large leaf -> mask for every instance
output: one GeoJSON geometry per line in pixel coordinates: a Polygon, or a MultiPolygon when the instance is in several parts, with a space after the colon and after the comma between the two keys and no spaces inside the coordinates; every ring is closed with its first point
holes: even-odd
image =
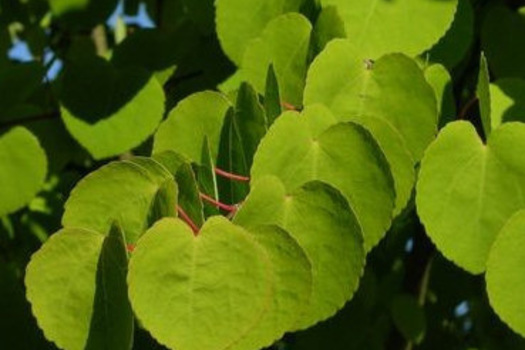
{"type": "Polygon", "coordinates": [[[309,305],[312,294],[312,266],[306,254],[293,237],[284,230],[271,226],[261,226],[250,230],[257,242],[265,248],[272,264],[274,276],[274,293],[272,302],[267,311],[254,329],[248,333],[230,349],[258,349],[269,346],[282,337],[284,333],[293,329],[309,305]]]}
{"type": "Polygon", "coordinates": [[[255,326],[269,306],[272,295],[272,277],[270,260],[264,249],[245,230],[232,224],[224,218],[214,216],[203,227],[196,237],[185,223],[177,219],[164,219],[155,224],[139,241],[131,259],[128,277],[129,293],[134,311],[142,323],[161,344],[180,350],[214,350],[225,349],[229,347],[255,326]]]}
{"type": "Polygon", "coordinates": [[[77,184],[65,205],[65,212],[61,223],[66,227],[83,227],[103,233],[108,233],[112,223],[117,220],[122,226],[127,243],[133,244],[154,220],[151,215],[160,201],[169,202],[162,206],[166,211],[156,216],[176,216],[175,210],[177,194],[177,187],[171,174],[152,159],[143,159],[143,163],[149,163],[151,168],[157,168],[157,171],[153,171],[144,165],[140,165],[136,161],[124,161],[111,163],[90,174],[77,184]]]}
{"type": "Polygon", "coordinates": [[[130,350],[133,337],[133,316],[127,296],[126,278],[127,264],[127,255],[122,234],[115,226],[107,237],[99,233],[79,228],[65,229],[52,236],[32,258],[27,270],[26,278],[27,296],[32,305],[33,312],[46,337],[64,350],[103,349],[115,349],[130,350]]]}
{"type": "Polygon", "coordinates": [[[486,14],[481,31],[482,46],[489,62],[491,70],[497,78],[512,77],[518,77],[525,78],[525,67],[522,63],[525,59],[525,18],[522,14],[518,14],[504,5],[497,4],[487,9],[486,14]]]}
{"type": "Polygon", "coordinates": [[[271,0],[267,1],[251,0],[218,0],[216,3],[216,16],[217,32],[223,49],[233,62],[240,64],[247,45],[251,40],[261,35],[268,22],[282,14],[289,12],[297,12],[300,8],[304,0],[271,0]]]}
{"type": "Polygon", "coordinates": [[[162,118],[164,110],[164,93],[162,88],[155,78],[151,77],[149,73],[136,67],[118,70],[100,58],[90,58],[80,62],[72,63],[66,67],[61,85],[62,118],[68,130],[79,143],[84,147],[97,159],[112,157],[128,151],[144,142],[155,130],[162,118]]]}
{"type": "Polygon", "coordinates": [[[291,191],[312,180],[324,181],[341,191],[354,210],[363,230],[366,248],[369,250],[378,243],[390,226],[395,196],[392,179],[388,164],[377,144],[368,132],[360,126],[351,122],[337,124],[334,116],[325,108],[317,105],[307,109],[301,114],[294,112],[287,112],[279,117],[261,143],[255,157],[251,173],[253,184],[262,177],[268,175],[274,175],[282,180],[287,190],[291,191]]]}
{"type": "Polygon", "coordinates": [[[493,131],[486,145],[483,144],[472,125],[466,122],[454,122],[444,128],[437,139],[429,148],[422,162],[419,182],[417,188],[417,207],[419,215],[430,237],[445,256],[461,267],[473,273],[480,273],[485,270],[488,254],[496,236],[508,218],[518,210],[525,208],[525,197],[521,196],[525,188],[525,163],[521,152],[514,152],[525,147],[525,125],[518,123],[508,123],[493,131]]]}
{"type": "Polygon", "coordinates": [[[21,208],[29,202],[43,186],[47,171],[47,161],[45,153],[41,147],[36,137],[23,127],[17,127],[0,136],[0,162],[1,166],[0,177],[0,217],[13,212],[21,208]]]}
{"type": "Polygon", "coordinates": [[[276,177],[264,177],[254,184],[252,191],[234,219],[235,223],[248,228],[267,223],[279,225],[288,231],[305,251],[312,264],[313,284],[311,301],[305,313],[301,314],[294,330],[307,328],[318,322],[330,317],[350,299],[357,288],[364,264],[365,254],[359,224],[347,202],[339,192],[328,185],[318,182],[311,182],[293,191],[287,191],[282,183],[276,177]]]}
{"type": "Polygon", "coordinates": [[[335,6],[344,22],[347,37],[355,42],[363,57],[375,59],[386,53],[395,52],[402,52],[414,56],[433,46],[447,31],[453,22],[458,0],[399,0],[395,1],[377,0],[372,1],[352,0],[321,0],[323,7],[330,6],[335,6]]]}
{"type": "Polygon", "coordinates": [[[512,328],[523,336],[525,336],[525,301],[522,296],[525,292],[525,278],[523,274],[523,267],[525,264],[525,257],[523,253],[525,246],[525,236],[523,233],[525,229],[525,211],[520,211],[510,218],[500,232],[492,247],[487,264],[487,272],[486,276],[487,284],[487,288],[491,304],[499,316],[512,328]]]}
{"type": "Polygon", "coordinates": [[[221,94],[214,92],[208,91],[194,94],[179,103],[177,107],[170,112],[168,117],[161,125],[155,136],[154,148],[153,153],[158,153],[170,150],[178,153],[196,163],[203,163],[202,152],[206,137],[208,140],[212,158],[215,162],[218,153],[221,130],[227,110],[231,107],[230,102],[221,94]]]}
{"type": "Polygon", "coordinates": [[[280,96],[282,100],[295,106],[301,106],[306,76],[309,50],[310,38],[312,27],[309,21],[304,16],[294,13],[290,13],[278,17],[270,22],[258,38],[251,41],[248,45],[244,54],[241,67],[245,78],[262,94],[265,90],[268,66],[273,65],[279,86],[280,96]]]}

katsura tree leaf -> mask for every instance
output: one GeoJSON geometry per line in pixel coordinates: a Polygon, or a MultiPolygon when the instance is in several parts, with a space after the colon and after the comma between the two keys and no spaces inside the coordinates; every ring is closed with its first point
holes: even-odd
{"type": "Polygon", "coordinates": [[[280,96],[282,100],[295,106],[301,106],[306,76],[311,33],[312,27],[308,19],[298,13],[289,13],[278,17],[269,22],[267,26],[258,38],[251,41],[246,47],[241,66],[244,77],[261,93],[265,92],[266,79],[269,65],[273,65],[279,86],[280,96]]]}
{"type": "Polygon", "coordinates": [[[470,1],[458,1],[458,7],[452,25],[444,37],[435,45],[432,48],[428,53],[428,59],[432,62],[439,63],[450,69],[458,65],[470,49],[474,39],[474,11],[470,1]]]}
{"type": "Polygon", "coordinates": [[[335,117],[325,108],[319,105],[309,107],[301,114],[294,112],[286,112],[278,118],[262,141],[255,156],[251,172],[252,182],[256,183],[262,176],[273,175],[282,180],[287,190],[291,191],[312,180],[324,181],[341,191],[352,207],[362,227],[367,251],[377,244],[390,226],[395,197],[393,182],[388,164],[381,150],[370,134],[362,127],[351,122],[337,124],[335,117]]]}
{"type": "Polygon", "coordinates": [[[274,226],[260,226],[256,228],[252,227],[249,231],[260,245],[265,248],[273,268],[274,280],[274,294],[271,305],[258,324],[239,341],[228,349],[234,350],[249,349],[260,349],[271,345],[288,331],[294,328],[309,305],[312,294],[312,266],[306,254],[294,238],[284,230],[274,226]]]}
{"type": "Polygon", "coordinates": [[[36,195],[43,185],[47,172],[47,160],[45,152],[41,147],[38,140],[33,134],[23,127],[15,127],[4,134],[0,136],[0,201],[0,217],[11,213],[22,208],[36,195]]]}
{"type": "Polygon", "coordinates": [[[52,14],[55,16],[64,24],[75,29],[88,29],[100,23],[103,23],[111,14],[115,9],[118,3],[118,0],[50,0],[48,1],[52,14]]]}
{"type": "MultiPolygon", "coordinates": [[[[308,73],[304,99],[305,106],[315,103],[324,103],[341,120],[355,120],[366,125],[367,119],[376,119],[390,126],[391,132],[400,135],[404,145],[416,161],[420,159],[427,146],[435,137],[438,120],[436,98],[432,89],[426,81],[423,73],[415,61],[401,54],[391,54],[381,57],[376,62],[364,61],[362,55],[349,40],[338,39],[331,42],[323,52],[315,59],[308,73]]],[[[382,144],[380,137],[375,138],[382,144]]]]}
{"type": "Polygon", "coordinates": [[[476,95],[478,99],[479,103],[480,115],[484,132],[486,137],[489,137],[492,129],[497,127],[500,123],[494,123],[493,125],[493,120],[491,108],[492,103],[491,101],[490,82],[490,78],[488,66],[486,58],[482,52],[480,60],[480,67],[479,71],[477,84],[476,89],[476,95]]]}
{"type": "Polygon", "coordinates": [[[154,142],[153,153],[159,153],[170,150],[178,153],[194,162],[201,164],[204,160],[202,157],[202,152],[205,139],[207,139],[213,161],[217,159],[222,126],[228,109],[232,107],[230,102],[220,93],[209,91],[194,94],[180,102],[175,109],[170,112],[168,117],[161,125],[156,133],[154,142]]]}
{"type": "Polygon", "coordinates": [[[79,228],[64,229],[52,236],[32,258],[28,266],[25,281],[27,289],[27,297],[31,303],[33,312],[47,339],[51,340],[59,347],[66,350],[101,349],[107,348],[127,350],[131,347],[133,335],[133,315],[127,297],[126,277],[127,267],[127,255],[121,231],[115,227],[108,236],[92,231],[79,228]]]}
{"type": "Polygon", "coordinates": [[[424,73],[427,81],[433,89],[436,95],[439,113],[439,125],[441,127],[454,120],[456,116],[456,106],[454,96],[452,80],[450,74],[445,67],[440,64],[433,64],[425,69],[424,73]]]}
{"type": "Polygon", "coordinates": [[[155,224],[139,241],[131,259],[128,277],[129,293],[133,308],[138,318],[145,327],[161,344],[180,350],[188,350],[227,349],[255,326],[270,305],[272,296],[272,280],[271,265],[268,255],[249,233],[221,217],[214,217],[207,221],[196,237],[185,223],[177,219],[164,219],[155,224]]]}
{"type": "Polygon", "coordinates": [[[525,47],[524,43],[525,33],[525,17],[502,4],[497,4],[488,8],[481,29],[481,38],[483,50],[485,51],[491,70],[497,78],[512,77],[518,77],[525,78],[525,67],[522,63],[525,59],[525,47]]]}
{"type": "Polygon", "coordinates": [[[322,7],[335,6],[344,22],[347,38],[351,39],[359,50],[362,58],[376,59],[385,53],[396,52],[402,52],[411,56],[415,56],[432,47],[447,32],[453,21],[458,1],[454,0],[437,1],[433,0],[409,0],[387,1],[383,0],[371,1],[349,0],[321,0],[322,7]]]}
{"type": "Polygon", "coordinates": [[[216,3],[216,28],[223,50],[234,63],[240,64],[247,45],[251,40],[259,37],[269,22],[280,15],[289,12],[297,12],[305,0],[272,0],[268,1],[248,0],[218,0],[216,3]]]}
{"type": "Polygon", "coordinates": [[[100,58],[93,57],[79,62],[70,63],[65,69],[60,89],[62,119],[71,135],[98,160],[122,154],[139,145],[154,132],[162,118],[164,111],[164,92],[157,80],[144,70],[134,67],[130,67],[123,69],[117,69],[107,62],[100,58]]]}
{"type": "Polygon", "coordinates": [[[487,265],[487,270],[486,277],[488,293],[491,305],[504,322],[505,322],[514,330],[525,337],[525,302],[523,298],[523,294],[525,290],[525,278],[523,274],[523,267],[525,263],[525,258],[523,254],[525,247],[525,236],[523,233],[525,229],[525,211],[519,211],[509,219],[500,232],[491,249],[487,265]]]}
{"type": "Polygon", "coordinates": [[[477,274],[485,271],[487,258],[491,247],[498,233],[508,218],[518,210],[525,208],[525,198],[521,195],[525,189],[525,164],[520,153],[514,150],[525,148],[525,125],[518,123],[507,123],[492,132],[485,146],[471,124],[466,122],[454,122],[445,127],[436,140],[429,148],[422,162],[417,191],[417,210],[429,236],[444,255],[469,272],[477,274]]]}
{"type": "Polygon", "coordinates": [[[306,253],[312,265],[313,281],[312,294],[308,308],[302,314],[292,330],[305,329],[333,315],[351,298],[357,288],[364,264],[365,253],[359,223],[344,197],[337,190],[321,182],[310,182],[292,191],[287,191],[281,181],[277,177],[270,176],[261,178],[255,183],[249,196],[234,218],[234,222],[249,229],[258,225],[273,224],[281,226],[296,240],[306,253]]]}
{"type": "Polygon", "coordinates": [[[177,187],[171,174],[158,163],[151,159],[144,159],[143,162],[148,162],[151,168],[158,168],[157,173],[134,161],[123,161],[110,163],[87,176],[76,185],[65,205],[65,212],[61,222],[66,227],[84,227],[104,234],[108,233],[112,223],[116,220],[121,224],[127,243],[133,244],[149,226],[152,220],[152,212],[156,212],[156,216],[176,216],[176,209],[177,187]],[[158,207],[159,203],[166,212],[158,213],[158,207]]]}
{"type": "Polygon", "coordinates": [[[200,228],[204,223],[203,203],[200,198],[198,184],[192,168],[190,164],[186,163],[180,166],[175,176],[179,191],[178,200],[178,205],[182,207],[195,224],[200,228]]]}
{"type": "Polygon", "coordinates": [[[395,181],[397,197],[395,214],[400,213],[410,198],[415,178],[414,169],[415,164],[421,157],[424,150],[434,137],[437,130],[438,117],[435,94],[417,64],[406,56],[395,54],[384,56],[374,63],[362,61],[350,42],[346,40],[333,40],[315,60],[309,71],[305,93],[305,104],[322,103],[329,107],[339,120],[357,122],[369,130],[376,139],[389,162],[395,181]]]}
{"type": "Polygon", "coordinates": [[[525,122],[525,80],[514,78],[506,78],[497,81],[490,85],[490,101],[491,119],[492,127],[495,128],[503,123],[511,121],[516,121],[525,122]]]}
{"type": "Polygon", "coordinates": [[[415,297],[408,295],[398,295],[392,300],[391,309],[391,315],[395,325],[407,340],[416,344],[420,344],[424,337],[426,329],[426,320],[424,310],[415,297]]]}

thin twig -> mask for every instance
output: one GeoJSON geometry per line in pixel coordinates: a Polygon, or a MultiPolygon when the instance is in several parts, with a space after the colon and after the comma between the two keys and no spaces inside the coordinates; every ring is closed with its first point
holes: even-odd
{"type": "Polygon", "coordinates": [[[195,235],[197,235],[199,231],[199,227],[195,224],[186,212],[179,206],[177,206],[177,211],[179,215],[190,227],[195,235]]]}

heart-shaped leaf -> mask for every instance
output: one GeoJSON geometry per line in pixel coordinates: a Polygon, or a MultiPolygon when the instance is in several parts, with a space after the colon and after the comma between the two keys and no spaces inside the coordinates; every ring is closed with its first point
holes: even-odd
{"type": "Polygon", "coordinates": [[[498,233],[507,220],[518,210],[525,208],[525,197],[521,195],[525,189],[525,162],[520,152],[514,152],[525,147],[525,125],[518,123],[508,123],[493,131],[486,145],[483,144],[472,125],[466,122],[453,122],[443,129],[437,139],[428,149],[422,163],[416,198],[418,212],[428,234],[443,254],[461,267],[473,273],[482,273],[485,269],[489,251],[498,233]]]}
{"type": "Polygon", "coordinates": [[[142,323],[161,344],[180,350],[217,350],[229,348],[256,325],[271,304],[272,292],[272,282],[271,263],[265,251],[250,234],[221,217],[215,217],[208,220],[196,237],[185,223],[177,219],[164,219],[156,223],[139,241],[131,259],[128,277],[129,293],[134,311],[142,323]]]}
{"type": "Polygon", "coordinates": [[[61,222],[66,227],[83,227],[103,233],[108,233],[112,223],[116,220],[121,224],[127,243],[133,244],[144,231],[149,227],[151,223],[164,216],[176,216],[177,187],[171,174],[162,166],[152,159],[143,158],[130,161],[113,162],[92,173],[79,182],[72,192],[65,206],[65,212],[61,222]],[[158,206],[165,209],[159,213],[158,206]],[[156,217],[152,217],[152,212],[157,212],[156,217]]]}
{"type": "Polygon", "coordinates": [[[127,255],[122,233],[115,225],[109,235],[105,236],[96,232],[78,228],[64,229],[52,236],[32,258],[28,266],[25,281],[27,288],[27,297],[31,303],[33,312],[47,339],[56,343],[58,347],[66,350],[101,349],[129,350],[132,344],[134,322],[132,310],[127,297],[126,275],[127,269],[127,255]]]}
{"type": "Polygon", "coordinates": [[[79,143],[84,147],[97,159],[107,158],[121,154],[141,144],[147,137],[153,133],[162,119],[164,111],[164,93],[162,88],[155,78],[145,71],[135,67],[118,70],[109,63],[100,58],[89,58],[78,62],[70,63],[65,69],[61,85],[62,118],[68,130],[79,143]]]}
{"type": "Polygon", "coordinates": [[[405,0],[389,1],[379,0],[373,1],[351,0],[321,0],[322,7],[335,6],[344,22],[347,37],[356,43],[356,46],[365,58],[377,59],[383,54],[393,52],[402,52],[414,56],[432,47],[447,31],[453,22],[458,0],[445,0],[441,1],[429,0],[405,0]]]}
{"type": "Polygon", "coordinates": [[[311,33],[312,27],[308,19],[298,13],[291,13],[277,17],[269,23],[260,36],[249,43],[244,54],[241,67],[244,76],[255,88],[260,93],[264,92],[268,67],[273,65],[278,82],[282,100],[295,106],[301,106],[306,76],[311,33]]]}
{"type": "Polygon", "coordinates": [[[0,136],[0,162],[1,166],[0,177],[0,217],[13,212],[21,208],[29,202],[43,186],[47,171],[47,158],[36,137],[26,129],[22,127],[17,127],[10,130],[6,133],[0,136]]]}
{"type": "Polygon", "coordinates": [[[312,295],[309,307],[301,316],[293,330],[308,328],[314,324],[331,316],[343,306],[350,299],[357,288],[364,264],[365,253],[359,224],[348,203],[338,191],[327,185],[319,182],[312,182],[288,193],[283,184],[278,178],[271,176],[262,178],[255,183],[250,194],[234,219],[234,223],[248,228],[264,224],[275,224],[281,226],[294,237],[306,253],[312,264],[313,282],[312,295]]]}
{"type": "Polygon", "coordinates": [[[491,249],[487,265],[487,270],[486,277],[488,293],[491,305],[497,313],[509,326],[522,335],[525,335],[525,301],[523,297],[525,290],[525,277],[523,273],[523,266],[525,266],[525,256],[523,252],[525,248],[525,211],[520,211],[511,217],[499,233],[498,236],[491,249]]]}
{"type": "Polygon", "coordinates": [[[214,92],[208,91],[194,94],[179,103],[177,107],[170,112],[168,117],[161,125],[156,133],[155,138],[153,153],[159,153],[171,150],[189,159],[193,162],[201,164],[204,162],[202,155],[205,139],[208,139],[212,159],[216,161],[218,153],[221,131],[226,114],[231,105],[224,95],[214,92]]]}
{"type": "Polygon", "coordinates": [[[378,145],[367,131],[359,125],[350,122],[337,124],[335,117],[325,108],[319,105],[307,108],[303,113],[288,112],[280,116],[272,126],[267,135],[262,141],[255,156],[251,174],[253,183],[257,182],[262,176],[273,175],[281,179],[289,192],[314,179],[324,181],[341,191],[355,212],[362,228],[367,250],[375,246],[384,235],[391,222],[395,196],[393,188],[393,183],[388,164],[378,145]]]}

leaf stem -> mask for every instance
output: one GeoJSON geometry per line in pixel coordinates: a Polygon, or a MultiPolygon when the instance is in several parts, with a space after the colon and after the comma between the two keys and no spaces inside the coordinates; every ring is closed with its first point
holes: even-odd
{"type": "Polygon", "coordinates": [[[295,106],[287,102],[283,101],[281,102],[281,106],[288,110],[293,111],[298,111],[298,108],[295,106]]]}
{"type": "Polygon", "coordinates": [[[476,97],[474,97],[471,99],[464,105],[459,114],[458,117],[459,120],[462,120],[466,118],[468,112],[478,100],[478,98],[476,97]]]}
{"type": "Polygon", "coordinates": [[[215,168],[215,173],[220,176],[227,178],[231,180],[242,182],[249,182],[250,180],[250,178],[245,176],[234,174],[227,172],[218,168],[215,168]]]}
{"type": "Polygon", "coordinates": [[[195,235],[198,235],[199,229],[199,228],[192,220],[186,212],[179,206],[177,206],[177,209],[178,215],[189,225],[195,235]]]}
{"type": "Polygon", "coordinates": [[[222,209],[226,211],[231,212],[235,211],[238,208],[234,205],[228,205],[221,202],[203,193],[199,193],[200,198],[205,201],[215,206],[220,209],[222,209]]]}

